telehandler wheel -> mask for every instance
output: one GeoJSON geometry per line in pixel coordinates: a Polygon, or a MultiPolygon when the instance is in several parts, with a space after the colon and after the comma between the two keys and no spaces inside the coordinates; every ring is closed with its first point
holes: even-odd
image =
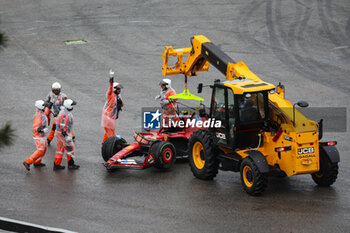
{"type": "Polygon", "coordinates": [[[317,184],[320,186],[322,186],[326,187],[331,185],[336,181],[338,173],[338,163],[331,163],[327,157],[326,159],[326,156],[320,153],[320,169],[318,172],[311,174],[312,176],[312,178],[315,182],[317,184]]]}
{"type": "Polygon", "coordinates": [[[256,196],[261,195],[264,191],[267,185],[267,175],[260,172],[254,162],[248,157],[244,159],[243,160],[240,168],[241,180],[242,184],[246,192],[251,195],[256,196]]]}
{"type": "Polygon", "coordinates": [[[211,180],[217,175],[219,162],[215,155],[215,148],[213,142],[212,135],[206,130],[199,130],[194,132],[189,140],[189,162],[191,170],[195,177],[205,180],[211,180]]]}
{"type": "Polygon", "coordinates": [[[122,149],[128,145],[125,139],[124,138],[120,138],[120,139],[114,136],[113,137],[109,137],[103,144],[102,149],[102,156],[105,162],[106,161],[107,161],[114,155],[122,149]]]}
{"type": "Polygon", "coordinates": [[[163,141],[159,142],[153,143],[150,149],[150,153],[154,153],[155,157],[155,160],[154,167],[162,169],[167,169],[171,168],[174,163],[176,159],[176,151],[174,145],[171,143],[166,141],[163,141]]]}

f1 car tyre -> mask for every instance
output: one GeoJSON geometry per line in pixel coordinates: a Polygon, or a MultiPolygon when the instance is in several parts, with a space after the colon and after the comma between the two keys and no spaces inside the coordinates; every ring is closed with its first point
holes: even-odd
{"type": "Polygon", "coordinates": [[[262,194],[264,191],[267,185],[267,175],[263,173],[261,173],[256,165],[251,158],[247,157],[242,161],[240,169],[241,177],[241,181],[244,188],[247,193],[253,196],[257,196],[262,194]]]}
{"type": "Polygon", "coordinates": [[[114,136],[107,139],[106,140],[103,144],[102,149],[102,156],[105,162],[106,161],[107,161],[114,155],[122,149],[128,145],[125,139],[123,138],[118,138],[114,136]]]}
{"type": "Polygon", "coordinates": [[[219,161],[215,155],[215,149],[213,143],[212,135],[206,130],[198,130],[193,133],[189,141],[189,162],[191,170],[195,177],[205,180],[211,180],[217,175],[218,171],[219,161]]]}
{"type": "Polygon", "coordinates": [[[171,143],[166,141],[163,141],[159,142],[153,143],[150,149],[150,153],[154,153],[155,157],[155,160],[154,167],[162,169],[167,169],[171,168],[174,163],[176,159],[176,151],[174,145],[171,143]]]}

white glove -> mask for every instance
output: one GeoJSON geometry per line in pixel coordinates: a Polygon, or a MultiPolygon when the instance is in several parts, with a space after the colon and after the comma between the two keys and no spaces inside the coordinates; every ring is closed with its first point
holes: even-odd
{"type": "Polygon", "coordinates": [[[70,136],[65,136],[65,140],[67,144],[68,143],[72,141],[72,137],[70,136]]]}
{"type": "Polygon", "coordinates": [[[110,78],[114,77],[114,72],[111,68],[109,72],[110,78]]]}
{"type": "Polygon", "coordinates": [[[162,100],[161,102],[162,106],[164,104],[169,104],[169,100],[162,100]]]}
{"type": "Polygon", "coordinates": [[[155,98],[155,100],[160,99],[162,97],[159,95],[158,94],[155,98]]]}
{"type": "Polygon", "coordinates": [[[50,131],[49,130],[48,128],[44,128],[43,130],[44,134],[46,134],[50,131]]]}

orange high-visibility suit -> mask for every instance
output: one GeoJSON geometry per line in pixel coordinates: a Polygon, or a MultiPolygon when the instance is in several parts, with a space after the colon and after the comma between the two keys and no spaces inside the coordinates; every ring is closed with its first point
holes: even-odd
{"type": "Polygon", "coordinates": [[[102,117],[101,124],[105,131],[102,143],[103,144],[107,138],[114,136],[115,136],[115,122],[118,117],[119,113],[119,112],[124,105],[120,94],[116,95],[113,91],[113,82],[109,82],[109,88],[106,94],[107,101],[106,102],[102,111],[102,117]]]}
{"type": "MultiPolygon", "coordinates": [[[[178,115],[176,112],[177,104],[174,102],[170,103],[164,103],[165,100],[166,102],[170,101],[169,96],[176,95],[176,93],[174,89],[170,87],[169,87],[166,89],[161,91],[160,96],[161,106],[163,111],[162,112],[162,123],[167,123],[165,124],[169,125],[169,120],[178,121],[179,119],[178,115]]],[[[178,99],[174,99],[175,102],[178,99]]]]}
{"type": "Polygon", "coordinates": [[[33,126],[32,131],[33,129],[33,135],[32,135],[36,145],[37,150],[27,159],[24,161],[28,164],[33,164],[33,163],[37,164],[41,164],[41,161],[45,154],[47,149],[47,142],[46,137],[44,131],[44,129],[48,127],[48,120],[46,116],[43,111],[37,110],[34,116],[33,121],[33,126]]]}
{"type": "Polygon", "coordinates": [[[55,159],[54,163],[56,166],[61,164],[62,158],[65,151],[66,153],[68,163],[68,165],[70,165],[74,164],[74,157],[75,159],[74,148],[75,148],[74,143],[72,139],[73,117],[72,113],[65,108],[63,108],[57,117],[56,124],[57,125],[56,132],[57,147],[55,155],[55,159]]]}
{"type": "Polygon", "coordinates": [[[67,99],[67,95],[63,93],[62,92],[57,95],[56,95],[51,91],[48,95],[45,101],[47,103],[51,106],[50,107],[45,109],[45,113],[48,119],[48,122],[50,122],[50,114],[51,112],[54,118],[52,126],[50,133],[47,138],[51,142],[54,137],[54,136],[56,128],[56,119],[60,111],[61,106],[63,106],[63,102],[67,99]]]}

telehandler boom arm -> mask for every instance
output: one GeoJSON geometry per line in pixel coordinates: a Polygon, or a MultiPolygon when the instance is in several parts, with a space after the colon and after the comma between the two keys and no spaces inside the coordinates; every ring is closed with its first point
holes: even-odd
{"type": "Polygon", "coordinates": [[[244,79],[244,78],[252,80],[256,82],[262,82],[254,73],[250,71],[248,67],[242,62],[235,63],[235,61],[222,51],[219,48],[203,35],[194,36],[191,41],[192,47],[177,49],[175,49],[171,46],[166,46],[163,54],[162,55],[163,61],[163,65],[162,72],[164,76],[178,74],[183,74],[186,76],[196,76],[198,72],[204,71],[208,71],[209,67],[209,63],[218,69],[222,73],[226,76],[226,80],[234,80],[238,78],[244,79]],[[169,66],[169,56],[177,56],[177,61],[174,67],[169,66]],[[184,55],[188,55],[186,61],[183,61],[184,55]]]}

